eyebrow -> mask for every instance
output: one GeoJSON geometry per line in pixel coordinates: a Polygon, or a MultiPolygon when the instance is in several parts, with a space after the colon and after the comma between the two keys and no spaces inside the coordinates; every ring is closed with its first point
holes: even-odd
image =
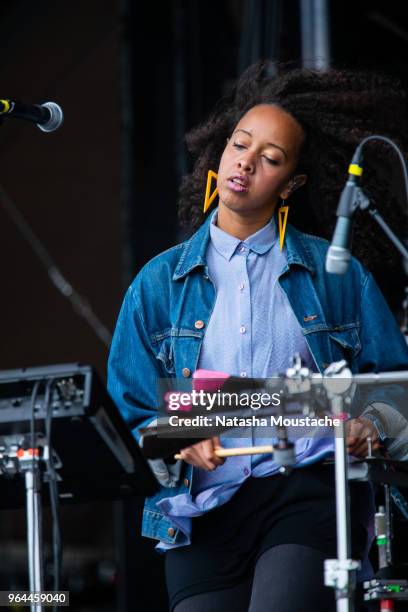
{"type": "MultiPolygon", "coordinates": [[[[276,144],[272,143],[267,143],[266,142],[267,146],[271,146],[278,149],[283,153],[287,160],[288,157],[286,152],[283,148],[276,144]]],[[[239,128],[234,131],[234,134],[239,131],[244,133],[252,137],[252,133],[250,131],[240,128],[239,128]]]]}

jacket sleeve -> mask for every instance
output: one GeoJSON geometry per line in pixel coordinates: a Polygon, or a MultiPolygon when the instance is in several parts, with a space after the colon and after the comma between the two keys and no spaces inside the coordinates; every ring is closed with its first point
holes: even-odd
{"type": "Polygon", "coordinates": [[[140,441],[140,427],[146,427],[153,420],[157,418],[158,405],[157,390],[157,380],[162,374],[149,341],[142,313],[132,285],[126,293],[118,318],[111,346],[108,364],[108,391],[137,440],[140,441]]]}
{"type": "MultiPolygon", "coordinates": [[[[140,428],[156,425],[159,405],[158,392],[158,379],[165,376],[161,370],[150,343],[143,318],[142,310],[135,289],[131,285],[126,294],[118,318],[112,342],[108,363],[108,391],[139,444],[141,440],[140,428]]],[[[168,465],[162,460],[148,461],[159,482],[164,486],[170,487],[175,486],[180,476],[180,461],[173,465],[168,465]]]]}
{"type": "Polygon", "coordinates": [[[408,347],[404,337],[401,332],[396,321],[374,279],[370,273],[366,273],[361,289],[360,332],[362,349],[358,357],[358,372],[380,372],[402,370],[408,370],[408,347]]]}
{"type": "MultiPolygon", "coordinates": [[[[371,274],[369,272],[363,282],[361,301],[361,327],[360,331],[362,349],[359,355],[359,372],[380,372],[408,370],[408,347],[395,319],[371,274]]],[[[406,460],[408,453],[408,382],[397,384],[382,385],[374,382],[361,390],[364,400],[364,407],[363,416],[373,416],[381,425],[381,429],[386,439],[386,446],[393,459],[406,460]]]]}

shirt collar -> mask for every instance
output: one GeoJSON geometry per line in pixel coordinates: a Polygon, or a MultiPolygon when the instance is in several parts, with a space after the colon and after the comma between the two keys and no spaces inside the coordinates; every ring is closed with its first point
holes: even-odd
{"type": "Polygon", "coordinates": [[[237,248],[241,243],[247,246],[251,250],[260,255],[269,251],[276,241],[276,224],[273,216],[264,227],[248,237],[243,241],[238,238],[231,235],[220,229],[216,224],[218,210],[216,209],[211,216],[210,229],[210,239],[215,249],[226,259],[230,260],[237,248]]]}
{"type": "MultiPolygon", "coordinates": [[[[180,249],[180,255],[173,274],[173,280],[178,281],[197,268],[202,267],[206,270],[207,265],[206,252],[210,236],[211,214],[204,221],[197,231],[187,240],[175,248],[180,249]]],[[[316,257],[312,247],[313,242],[318,239],[307,235],[295,229],[289,222],[286,229],[285,244],[285,250],[289,269],[293,265],[302,266],[314,274],[316,269],[316,257]]]]}

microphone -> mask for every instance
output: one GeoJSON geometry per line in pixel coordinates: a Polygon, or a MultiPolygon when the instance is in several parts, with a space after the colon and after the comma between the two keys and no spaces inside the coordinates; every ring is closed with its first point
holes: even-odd
{"type": "Polygon", "coordinates": [[[36,124],[39,129],[44,132],[52,132],[58,129],[63,123],[64,116],[61,107],[54,102],[48,102],[38,105],[27,105],[19,102],[6,99],[0,99],[0,120],[3,118],[22,119],[36,124]]]}
{"type": "Polygon", "coordinates": [[[341,274],[345,274],[351,259],[351,250],[353,222],[353,216],[357,206],[357,201],[360,194],[359,179],[362,175],[363,169],[360,164],[361,156],[361,147],[359,146],[354,155],[351,163],[348,169],[349,176],[340,198],[336,214],[338,218],[331,244],[328,250],[326,258],[326,270],[328,273],[341,274]]]}

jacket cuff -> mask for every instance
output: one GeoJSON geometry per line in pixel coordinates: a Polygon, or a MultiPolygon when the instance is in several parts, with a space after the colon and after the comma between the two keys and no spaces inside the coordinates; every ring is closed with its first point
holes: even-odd
{"type": "MultiPolygon", "coordinates": [[[[162,486],[170,488],[176,487],[180,479],[182,465],[182,461],[178,460],[174,463],[167,463],[162,459],[147,459],[149,465],[158,481],[162,486]]],[[[147,424],[146,428],[157,426],[157,418],[155,418],[147,424]]]]}
{"type": "Polygon", "coordinates": [[[368,412],[363,413],[361,416],[365,418],[370,420],[376,428],[381,442],[384,442],[387,436],[386,435],[383,425],[381,421],[378,417],[377,412],[374,408],[368,412]]]}

